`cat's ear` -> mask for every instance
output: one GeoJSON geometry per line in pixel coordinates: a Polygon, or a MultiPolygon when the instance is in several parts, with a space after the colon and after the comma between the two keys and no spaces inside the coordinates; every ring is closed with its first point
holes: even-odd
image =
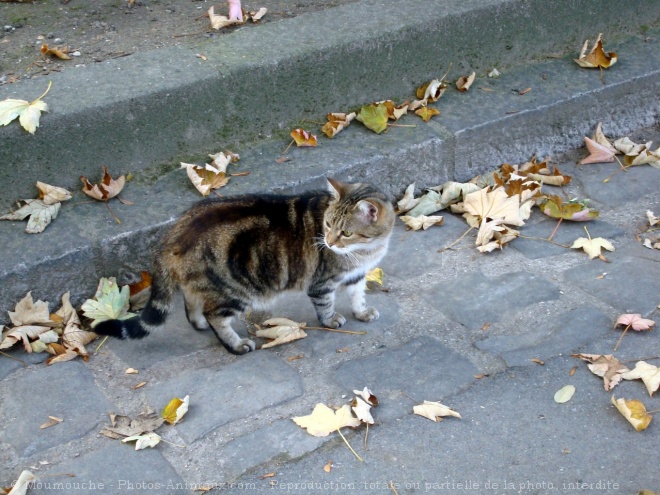
{"type": "Polygon", "coordinates": [[[379,206],[377,200],[361,200],[357,203],[356,208],[356,212],[359,218],[361,218],[364,222],[368,224],[377,222],[379,217],[379,206]]]}
{"type": "Polygon", "coordinates": [[[336,180],[328,177],[327,180],[328,190],[337,201],[341,196],[344,195],[347,185],[336,180]]]}

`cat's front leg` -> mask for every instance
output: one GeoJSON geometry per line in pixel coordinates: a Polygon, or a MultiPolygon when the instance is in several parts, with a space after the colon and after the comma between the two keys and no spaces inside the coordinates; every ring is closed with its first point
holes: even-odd
{"type": "Polygon", "coordinates": [[[373,321],[379,318],[379,313],[377,309],[373,307],[367,307],[365,299],[366,279],[364,275],[363,276],[348,280],[344,284],[350,298],[353,314],[355,318],[361,321],[368,322],[373,321]]]}
{"type": "Polygon", "coordinates": [[[324,326],[330,328],[337,328],[343,325],[346,320],[344,316],[334,311],[335,301],[335,294],[336,286],[323,286],[319,287],[313,287],[308,290],[308,294],[314,306],[319,322],[324,326]]]}

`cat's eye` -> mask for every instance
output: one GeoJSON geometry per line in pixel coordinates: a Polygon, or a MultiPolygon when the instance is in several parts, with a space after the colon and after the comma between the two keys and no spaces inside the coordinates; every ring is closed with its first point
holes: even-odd
{"type": "Polygon", "coordinates": [[[346,237],[350,237],[354,234],[352,232],[348,230],[344,230],[342,233],[343,236],[346,237]]]}

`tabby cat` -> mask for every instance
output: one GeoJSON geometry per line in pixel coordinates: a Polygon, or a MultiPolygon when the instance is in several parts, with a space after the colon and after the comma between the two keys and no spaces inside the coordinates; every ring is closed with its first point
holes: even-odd
{"type": "Polygon", "coordinates": [[[94,332],[119,338],[143,338],[166,321],[174,291],[180,286],[183,293],[187,319],[196,330],[211,328],[221,343],[232,353],[243,354],[255,350],[255,342],[238,336],[231,326],[232,318],[249,308],[262,306],[286,290],[306,291],[314,306],[318,319],[323,326],[337,328],[346,322],[345,318],[335,311],[335,292],[339,286],[345,286],[350,297],[353,314],[359,321],[372,321],[379,317],[378,310],[365,304],[365,274],[379,262],[386,252],[395,218],[392,206],[384,194],[368,184],[346,184],[328,178],[328,191],[313,191],[298,195],[250,195],[204,200],[187,211],[164,237],[154,259],[150,299],[140,315],[124,320],[108,320],[95,325],[94,332]]]}

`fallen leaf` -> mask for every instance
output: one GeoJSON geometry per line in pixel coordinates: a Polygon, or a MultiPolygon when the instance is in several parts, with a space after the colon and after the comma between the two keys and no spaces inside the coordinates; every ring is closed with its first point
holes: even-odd
{"type": "Polygon", "coordinates": [[[653,320],[641,318],[641,314],[621,314],[617,319],[615,324],[615,328],[618,326],[622,326],[626,327],[630,326],[633,330],[638,331],[651,330],[655,323],[653,320]]]}
{"type": "Polygon", "coordinates": [[[371,414],[370,410],[372,406],[359,397],[355,397],[351,405],[351,408],[355,414],[358,419],[364,423],[374,425],[374,420],[371,414]]]}
{"type": "Polygon", "coordinates": [[[434,80],[424,84],[417,88],[416,95],[419,100],[424,100],[424,105],[426,105],[426,102],[435,102],[443,95],[446,90],[448,86],[443,80],[434,79],[434,80]]]}
{"type": "Polygon", "coordinates": [[[0,102],[0,125],[5,126],[18,117],[21,125],[25,130],[33,134],[39,126],[41,113],[43,111],[48,111],[48,105],[42,99],[50,89],[51,85],[50,81],[47,90],[40,96],[31,102],[15,99],[6,99],[0,102]]]}
{"type": "Polygon", "coordinates": [[[388,118],[392,120],[397,121],[401,117],[406,114],[409,108],[409,103],[407,102],[403,104],[397,106],[392,100],[385,100],[377,103],[378,104],[382,104],[387,108],[388,114],[388,118]]]}
{"type": "Polygon", "coordinates": [[[183,400],[176,398],[172,399],[165,407],[161,415],[164,420],[168,423],[172,425],[176,424],[182,420],[183,416],[187,413],[189,406],[189,397],[190,396],[186,395],[183,400]]]}
{"type": "Polygon", "coordinates": [[[39,233],[43,231],[58,214],[62,203],[47,204],[39,199],[26,199],[24,205],[14,212],[0,216],[0,220],[22,220],[29,217],[25,231],[28,233],[39,233]]]}
{"type": "Polygon", "coordinates": [[[265,474],[259,477],[260,479],[264,479],[269,478],[276,476],[276,474],[275,472],[271,472],[266,474],[265,474]]]}
{"type": "Polygon", "coordinates": [[[525,89],[518,92],[519,95],[523,95],[528,93],[533,90],[531,89],[533,88],[529,87],[525,89]]]}
{"type": "Polygon", "coordinates": [[[643,403],[637,400],[614,399],[616,398],[612,394],[611,401],[612,403],[617,409],[628,421],[634,427],[637,432],[642,431],[648,427],[652,419],[651,415],[647,413],[646,409],[643,403]]]}
{"type": "Polygon", "coordinates": [[[365,277],[367,283],[371,282],[376,283],[383,286],[383,279],[384,273],[382,269],[377,267],[367,272],[365,277]]]}
{"type": "Polygon", "coordinates": [[[308,335],[303,331],[307,323],[299,323],[286,318],[272,318],[263,322],[263,325],[271,328],[261,328],[256,331],[256,337],[272,339],[269,343],[263,344],[261,348],[268,348],[304,338],[308,335]]]}
{"type": "MultiPolygon", "coordinates": [[[[88,354],[84,346],[99,337],[92,331],[83,331],[81,323],[77,313],[70,302],[70,293],[68,292],[62,296],[62,306],[55,314],[61,318],[64,325],[64,329],[62,335],[62,344],[69,350],[75,351],[79,355],[86,359],[88,354]]],[[[48,365],[58,361],[56,357],[48,361],[48,365]]]]}
{"type": "Polygon", "coordinates": [[[495,68],[494,68],[488,73],[488,77],[491,78],[496,78],[500,76],[500,72],[495,68]]]}
{"type": "Polygon", "coordinates": [[[94,299],[89,299],[84,302],[81,308],[85,316],[93,320],[91,324],[92,328],[102,321],[114,319],[126,319],[135,315],[128,312],[130,295],[128,286],[126,285],[119,289],[115,277],[104,278],[100,279],[94,299]]]}
{"type": "Polygon", "coordinates": [[[317,137],[314,135],[300,128],[297,128],[291,131],[290,135],[294,140],[298,147],[317,147],[317,137]]]}
{"type": "Polygon", "coordinates": [[[70,58],[67,54],[68,48],[49,47],[48,44],[42,44],[40,51],[43,55],[47,55],[55,57],[64,60],[70,60],[70,58]]]}
{"type": "Polygon", "coordinates": [[[599,215],[598,211],[587,206],[586,201],[574,201],[564,202],[561,197],[554,195],[546,195],[539,201],[539,207],[544,214],[552,218],[560,219],[560,218],[571,221],[589,221],[597,219],[599,215]]]}
{"type": "Polygon", "coordinates": [[[37,479],[35,475],[29,471],[23,470],[15,483],[13,483],[12,489],[8,493],[8,495],[26,495],[27,491],[30,486],[30,483],[37,479]]]}
{"type": "Polygon", "coordinates": [[[360,391],[361,390],[353,390],[353,393],[362,398],[366,402],[370,405],[374,407],[378,406],[379,402],[376,396],[365,386],[364,389],[360,391]]]}
{"type": "Polygon", "coordinates": [[[212,160],[212,166],[219,172],[226,172],[227,166],[231,163],[237,163],[240,159],[240,155],[236,153],[229,151],[222,151],[217,153],[208,155],[212,160]]]}
{"type": "Polygon", "coordinates": [[[251,11],[247,12],[246,17],[252,21],[253,23],[257,23],[264,17],[268,10],[267,8],[263,7],[262,8],[258,8],[260,9],[256,11],[251,11]]]}
{"type": "Polygon", "coordinates": [[[117,178],[116,180],[111,177],[106,166],[103,167],[104,172],[100,183],[92,185],[85,176],[81,176],[80,178],[83,184],[83,188],[82,191],[87,195],[99,201],[106,201],[116,196],[121,192],[125,185],[126,180],[124,175],[117,178]]]}
{"type": "Polygon", "coordinates": [[[288,363],[289,362],[292,362],[296,360],[304,358],[304,354],[299,354],[297,355],[291,356],[287,358],[288,363]]]}
{"type": "Polygon", "coordinates": [[[614,148],[625,155],[634,156],[638,155],[652,143],[649,143],[642,144],[633,142],[629,137],[624,137],[617,140],[613,143],[614,148]]]}
{"type": "Polygon", "coordinates": [[[188,176],[196,189],[204,196],[208,196],[212,190],[222,188],[228,183],[229,178],[225,172],[210,164],[205,164],[204,167],[192,164],[181,162],[180,164],[180,168],[185,168],[188,176]]]}
{"type": "Polygon", "coordinates": [[[363,105],[357,114],[356,119],[364,124],[369,129],[379,134],[387,128],[387,122],[389,118],[389,113],[385,104],[373,103],[369,105],[363,105]]]}
{"type": "Polygon", "coordinates": [[[654,226],[658,224],[660,224],[660,218],[655,216],[653,212],[651,210],[647,210],[646,213],[649,222],[649,226],[654,226]]]}
{"type": "Polygon", "coordinates": [[[153,413],[141,413],[135,419],[122,415],[115,415],[110,413],[111,426],[106,426],[98,432],[110,438],[119,439],[123,437],[128,437],[152,432],[161,426],[165,420],[164,418],[155,416],[153,413]]]}
{"type": "Polygon", "coordinates": [[[45,204],[50,205],[54,204],[71,199],[72,195],[69,191],[63,188],[51,185],[38,181],[35,186],[39,189],[39,197],[38,199],[42,200],[45,204]]]}
{"type": "Polygon", "coordinates": [[[599,33],[598,37],[594,45],[588,55],[587,52],[589,40],[586,40],[581,51],[578,59],[573,59],[577,64],[584,68],[608,68],[617,62],[617,55],[613,52],[606,53],[603,49],[602,40],[602,33],[599,33]]]}
{"type": "Polygon", "coordinates": [[[318,437],[324,437],[337,430],[344,427],[357,427],[361,425],[361,421],[352,416],[350,406],[346,404],[336,411],[334,411],[324,404],[318,403],[310,415],[298,417],[294,417],[293,421],[299,426],[306,429],[309,434],[318,437]]]}
{"type": "Polygon", "coordinates": [[[555,402],[562,404],[568,402],[573,396],[575,392],[575,386],[571,385],[566,385],[560,389],[555,393],[554,398],[555,402]]]}
{"type": "Polygon", "coordinates": [[[416,217],[408,216],[401,216],[400,219],[406,224],[409,229],[416,231],[421,229],[426,230],[430,227],[434,225],[443,225],[444,221],[443,216],[429,216],[421,215],[416,217]]]}
{"type": "Polygon", "coordinates": [[[45,429],[60,423],[64,421],[62,420],[64,419],[52,416],[47,416],[49,417],[49,421],[41,425],[40,424],[40,429],[45,429]]]}
{"type": "Polygon", "coordinates": [[[575,373],[578,368],[578,366],[573,366],[569,371],[569,376],[574,376],[575,373]]]}
{"type": "Polygon", "coordinates": [[[476,74],[477,73],[473,72],[468,76],[461,76],[456,82],[456,87],[459,91],[463,92],[467,92],[475,80],[476,74]]]}
{"type": "Polygon", "coordinates": [[[622,375],[630,370],[612,355],[580,354],[571,354],[571,356],[581,359],[590,363],[587,367],[596,375],[604,378],[604,387],[606,391],[612,390],[622,379],[622,375]]]}
{"type": "Polygon", "coordinates": [[[323,469],[325,473],[330,473],[332,468],[332,460],[331,460],[327,462],[323,469]]]}
{"type": "Polygon", "coordinates": [[[356,116],[356,112],[352,112],[348,114],[344,113],[328,113],[326,117],[328,121],[322,128],[322,132],[329,138],[333,137],[338,133],[347,127],[350,123],[356,116]]]}
{"type": "Polygon", "coordinates": [[[146,304],[150,298],[152,281],[150,274],[146,271],[142,271],[140,281],[129,285],[129,301],[130,309],[135,310],[142,309],[146,304]]]}
{"type": "Polygon", "coordinates": [[[143,435],[136,435],[127,437],[122,439],[122,443],[128,443],[126,442],[136,441],[135,450],[141,450],[148,447],[152,448],[160,442],[161,438],[159,435],[154,432],[150,432],[143,435]]]}
{"type": "Polygon", "coordinates": [[[605,239],[601,238],[588,238],[580,237],[573,242],[571,248],[576,249],[582,249],[589,255],[590,259],[601,256],[601,249],[605,249],[609,251],[614,251],[615,249],[611,243],[605,239]]]}
{"type": "Polygon", "coordinates": [[[30,291],[26,296],[17,304],[14,311],[8,312],[11,321],[15,326],[2,334],[3,339],[0,343],[0,349],[7,349],[11,347],[19,341],[23,343],[25,350],[29,353],[33,352],[30,344],[30,340],[38,339],[40,335],[49,331],[52,327],[56,325],[51,319],[48,309],[48,303],[40,300],[34,302],[30,291]]]}
{"type": "Polygon", "coordinates": [[[474,375],[474,378],[477,379],[482,379],[489,376],[490,375],[486,373],[482,373],[480,374],[474,375]]]}
{"type": "Polygon", "coordinates": [[[489,188],[484,188],[466,195],[463,205],[466,212],[479,218],[482,222],[488,219],[501,219],[506,224],[519,226],[525,224],[520,215],[520,203],[517,197],[508,197],[505,191],[500,188],[490,191],[489,188]]]}
{"type": "Polygon", "coordinates": [[[434,108],[429,107],[425,105],[420,108],[416,110],[415,111],[414,113],[419,116],[426,122],[427,122],[435,115],[439,115],[440,111],[434,108]]]}
{"type": "Polygon", "coordinates": [[[613,150],[585,136],[583,139],[587,148],[589,155],[581,160],[578,164],[603,163],[611,162],[615,161],[614,155],[616,154],[613,150]]]}
{"type": "Polygon", "coordinates": [[[622,375],[623,379],[628,380],[641,379],[645,385],[651,397],[660,387],[660,368],[656,366],[649,364],[644,361],[639,361],[633,370],[627,372],[622,375]]]}
{"type": "Polygon", "coordinates": [[[438,402],[426,401],[426,400],[420,405],[413,406],[413,412],[418,415],[428,418],[435,422],[442,421],[442,417],[447,416],[453,416],[460,419],[461,417],[459,413],[438,402]]]}
{"type": "Polygon", "coordinates": [[[399,214],[404,213],[414,208],[419,202],[421,198],[414,198],[415,183],[411,183],[406,189],[402,198],[397,202],[397,206],[396,211],[399,214]]]}
{"type": "Polygon", "coordinates": [[[530,361],[543,366],[545,364],[544,361],[541,360],[537,358],[531,358],[530,361]]]}
{"type": "Polygon", "coordinates": [[[143,381],[132,387],[130,388],[134,390],[135,390],[140,388],[144,386],[147,382],[145,381],[143,381]]]}
{"type": "Polygon", "coordinates": [[[139,372],[139,371],[133,368],[128,368],[125,370],[125,374],[138,374],[139,372]]]}

